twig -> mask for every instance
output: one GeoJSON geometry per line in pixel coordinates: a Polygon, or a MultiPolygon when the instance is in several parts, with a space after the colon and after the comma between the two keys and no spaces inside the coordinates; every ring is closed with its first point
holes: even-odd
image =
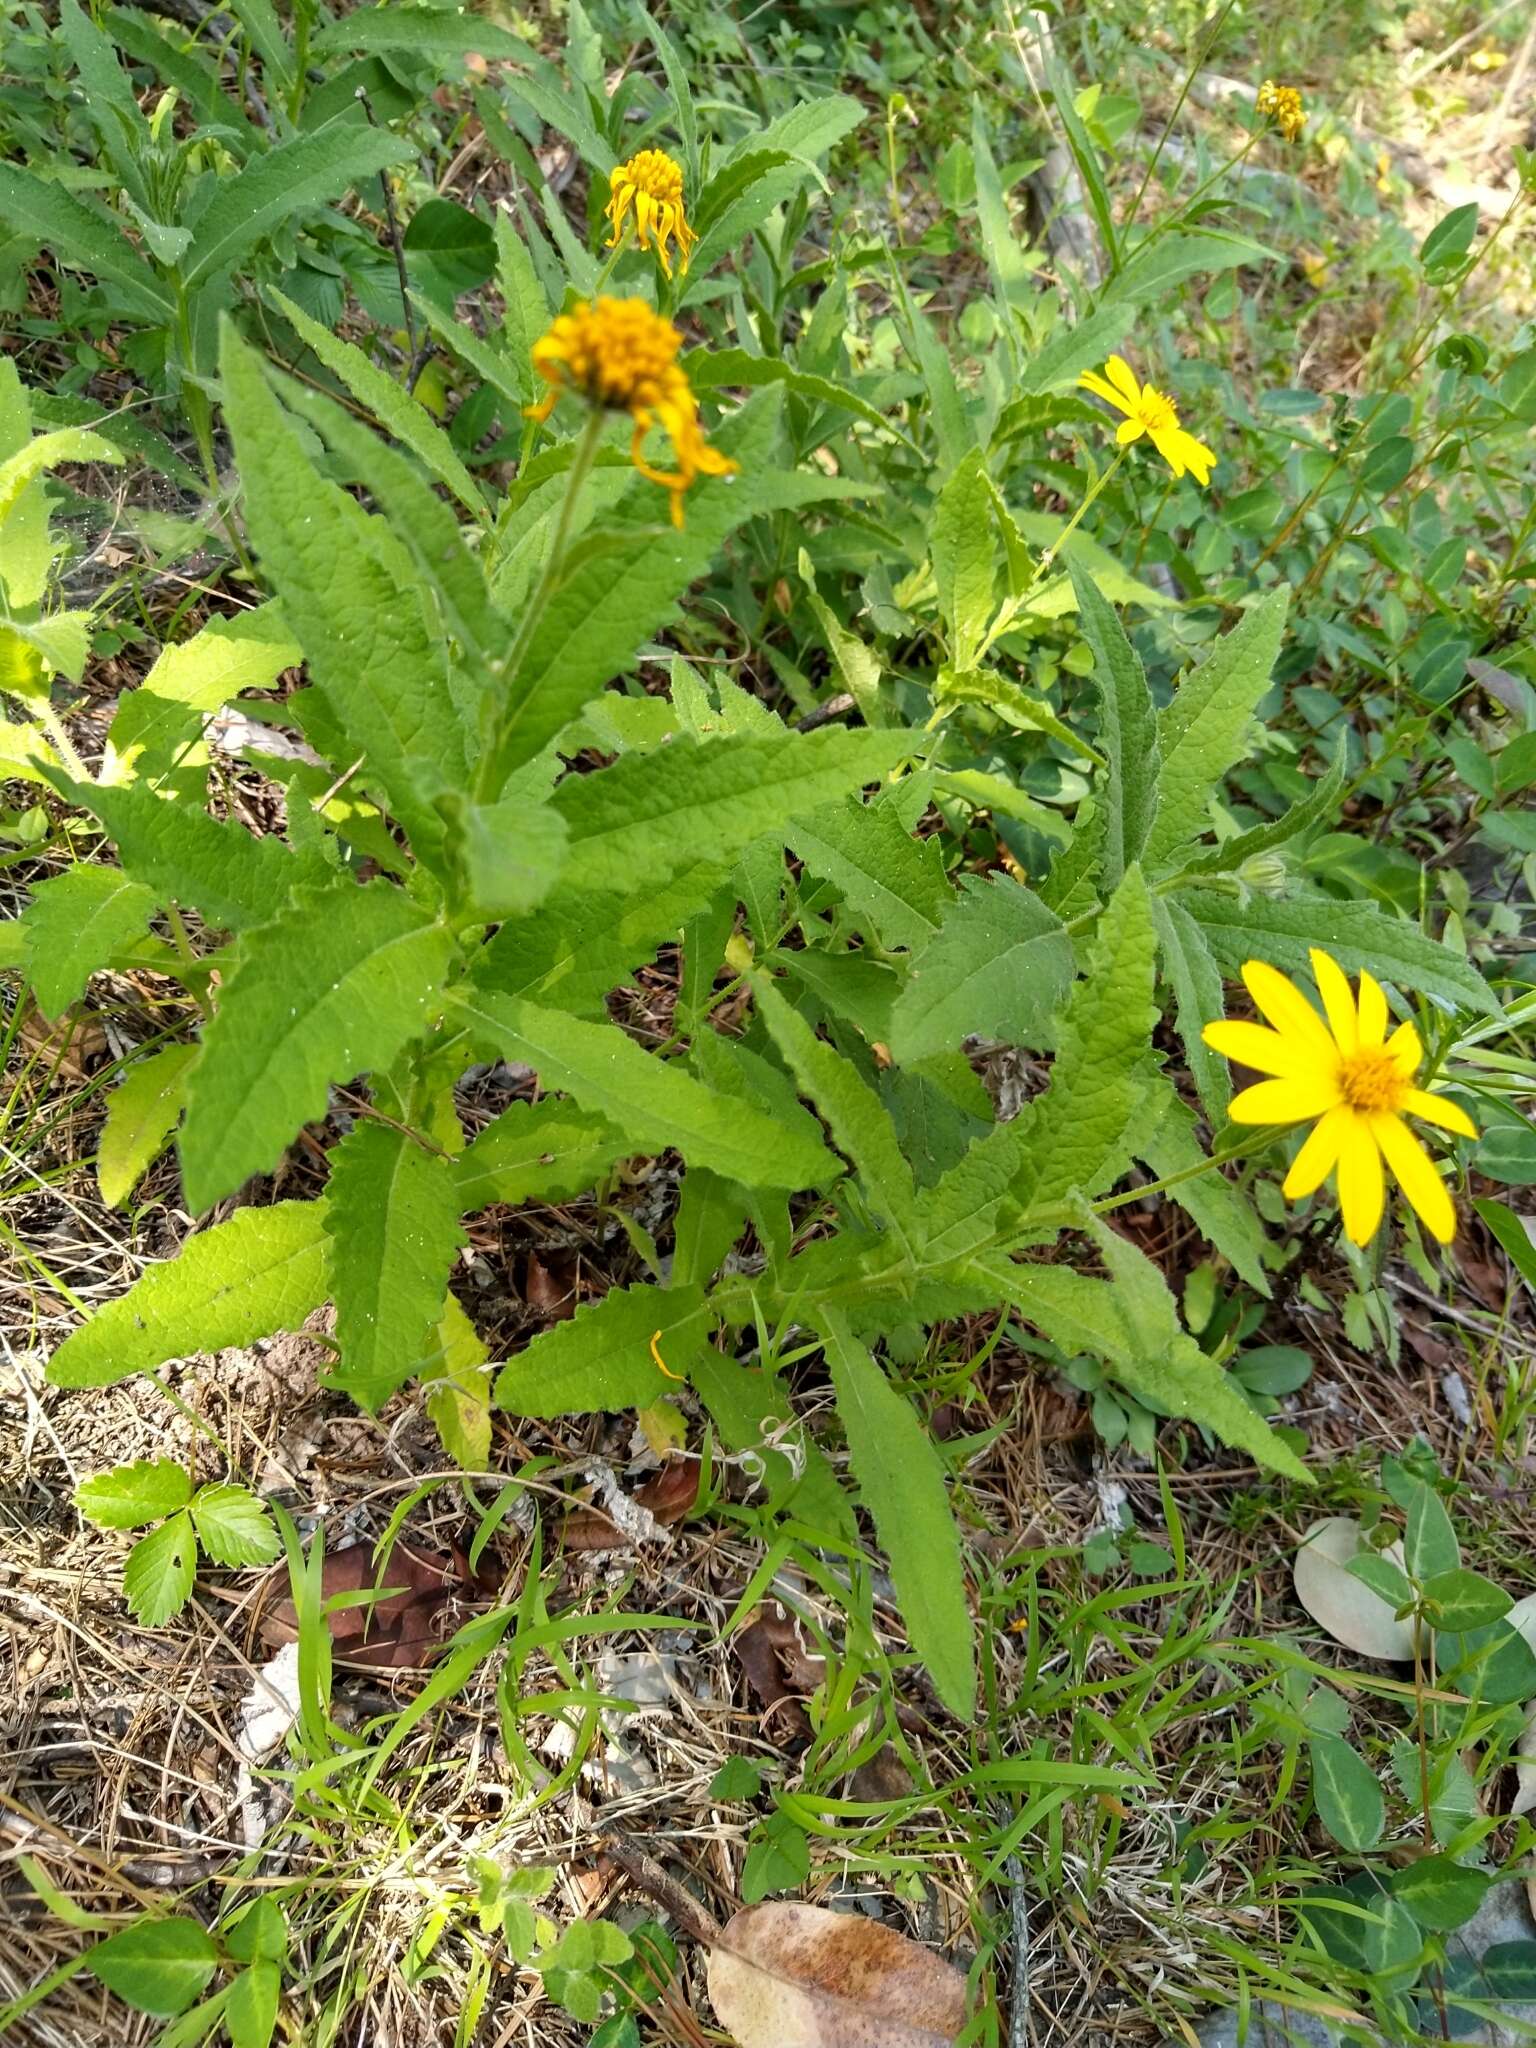
{"type": "MultiPolygon", "coordinates": [[[[395,259],[410,359],[416,361],[417,344],[402,242],[387,171],[381,169],[379,177],[389,237],[395,259]]],[[[369,124],[375,128],[379,127],[366,88],[358,87],[355,96],[362,106],[369,124]]]]}
{"type": "Polygon", "coordinates": [[[601,1838],[604,1855],[622,1870],[636,1888],[668,1912],[685,1934],[711,1949],[721,1944],[724,1930],[703,1905],[629,1838],[618,1834],[606,1834],[601,1838]]]}

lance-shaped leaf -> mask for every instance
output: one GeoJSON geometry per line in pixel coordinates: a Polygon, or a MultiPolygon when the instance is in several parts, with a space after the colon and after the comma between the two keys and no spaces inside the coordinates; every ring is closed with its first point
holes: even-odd
{"type": "Polygon", "coordinates": [[[73,197],[61,187],[15,165],[0,162],[0,218],[30,242],[46,244],[61,265],[91,272],[114,287],[125,308],[153,320],[168,321],[174,309],[171,293],[109,216],[73,197]]]}
{"type": "Polygon", "coordinates": [[[1144,1117],[1145,1133],[1137,1142],[1137,1154],[1160,1180],[1176,1176],[1168,1195],[1183,1208],[1210,1243],[1260,1296],[1269,1297],[1272,1292],[1263,1262],[1265,1239],[1259,1216],[1245,1195],[1217,1169],[1205,1169],[1208,1156],[1197,1138],[1195,1115],[1176,1094],[1168,1080],[1159,1073],[1151,1083],[1144,1117]]]}
{"type": "Polygon", "coordinates": [[[37,885],[21,920],[27,972],[45,1015],[55,1017],[83,994],[90,975],[107,964],[114,954],[141,937],[159,902],[155,892],[112,868],[81,864],[37,885]]]}
{"type": "Polygon", "coordinates": [[[955,901],[943,868],[942,847],[936,839],[919,839],[907,830],[892,803],[864,803],[851,796],[791,823],[785,835],[788,844],[811,872],[835,884],[853,911],[867,918],[883,946],[921,949],[936,935],[955,901]]]}
{"type": "Polygon", "coordinates": [[[491,1203],[517,1204],[527,1200],[560,1201],[589,1190],[634,1149],[631,1141],[604,1119],[561,1097],[548,1097],[536,1103],[515,1102],[485,1127],[455,1163],[456,1200],[461,1213],[470,1213],[491,1203]]]}
{"type": "Polygon", "coordinates": [[[191,1074],[181,1154],[188,1205],[200,1211],[256,1173],[270,1170],[302,1124],[326,1113],[329,1085],[387,1065],[427,1023],[454,952],[452,936],[400,891],[380,882],[362,887],[347,883],[300,895],[285,916],[246,935],[191,1074]]]}
{"type": "Polygon", "coordinates": [[[232,178],[208,180],[206,199],[184,223],[194,231],[184,282],[188,291],[238,263],[241,257],[269,232],[304,209],[338,197],[365,178],[413,158],[411,144],[387,131],[352,121],[331,123],[310,133],[298,135],[250,161],[232,178]]]}
{"type": "Polygon", "coordinates": [[[109,1098],[98,1149],[97,1172],[102,1199],[111,1208],[124,1201],[143,1172],[163,1149],[184,1105],[187,1074],[197,1049],[191,1045],[172,1045],[134,1063],[109,1098]]]}
{"type": "Polygon", "coordinates": [[[669,1389],[668,1373],[685,1376],[692,1359],[706,1347],[715,1319],[698,1287],[659,1288],[644,1284],[614,1290],[543,1334],[501,1368],[494,1391],[496,1405],[515,1414],[538,1417],[650,1407],[669,1389]],[[664,1373],[654,1361],[653,1341],[668,1370],[664,1373]]]}
{"type": "Polygon", "coordinates": [[[1154,897],[1152,907],[1163,972],[1175,995],[1177,1027],[1190,1073],[1214,1128],[1224,1123],[1231,1092],[1228,1065],[1203,1042],[1203,1026],[1223,1015],[1225,998],[1221,969],[1202,928],[1177,896],[1154,897]]]}
{"type": "Polygon", "coordinates": [[[545,1088],[561,1090],[623,1132],[637,1151],[677,1150],[689,1164],[699,1164],[748,1186],[795,1190],[824,1184],[836,1172],[835,1160],[820,1144],[743,1100],[711,1091],[678,1064],[652,1057],[613,1024],[589,1022],[516,998],[472,986],[454,994],[451,1013],[504,1058],[526,1062],[538,1072],[545,1088]]]}
{"type": "Polygon", "coordinates": [[[329,1377],[371,1413],[416,1371],[435,1348],[432,1335],[441,1318],[450,1264],[466,1240],[460,1226],[454,1160],[428,1148],[397,1127],[364,1119],[333,1150],[327,1194],[327,1229],[341,1363],[329,1377]]]}
{"type": "Polygon", "coordinates": [[[955,468],[940,493],[930,533],[930,549],[940,608],[948,635],[951,668],[962,673],[976,667],[992,614],[997,568],[997,546],[994,532],[992,498],[981,452],[973,449],[955,468]]]}
{"type": "Polygon", "coordinates": [[[1073,947],[1059,919],[1030,890],[1006,876],[989,879],[967,875],[950,906],[941,930],[916,960],[892,1009],[890,1048],[896,1059],[907,1064],[935,1052],[959,1049],[972,1034],[1016,1045],[1043,1046],[1053,1037],[1053,1016],[1073,983],[1073,947]]]}
{"type": "Polygon", "coordinates": [[[241,1210],[229,1220],[191,1238],[175,1258],[147,1269],[131,1289],[108,1303],[58,1348],[47,1367],[51,1383],[69,1387],[103,1386],[193,1352],[250,1344],[255,1338],[297,1329],[329,1292],[324,1202],[309,1200],[241,1210]]]}
{"type": "Polygon", "coordinates": [[[1100,700],[1100,744],[1108,765],[1102,790],[1105,821],[1104,878],[1109,888],[1117,885],[1127,865],[1139,859],[1148,837],[1156,807],[1159,769],[1159,741],[1155,706],[1142,664],[1114,612],[1086,567],[1070,557],[1068,565],[1078,605],[1080,628],[1095,657],[1094,679],[1100,700]]]}

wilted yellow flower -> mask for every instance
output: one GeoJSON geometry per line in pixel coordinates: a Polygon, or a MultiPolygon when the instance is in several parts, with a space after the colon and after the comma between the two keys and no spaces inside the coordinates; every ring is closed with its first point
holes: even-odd
{"type": "Polygon", "coordinates": [[[1234,1096],[1228,1113],[1235,1123],[1281,1125],[1317,1119],[1282,1184],[1286,1197],[1299,1200],[1313,1193],[1336,1167],[1338,1195],[1346,1232],[1357,1245],[1367,1244],[1380,1224],[1385,1201],[1384,1161],[1426,1227],[1442,1243],[1451,1242],[1456,1224],[1454,1204],[1432,1161],[1403,1119],[1408,1114],[1467,1138],[1479,1135],[1467,1114],[1451,1100],[1413,1085],[1425,1055],[1415,1025],[1404,1021],[1388,1038],[1386,996],[1370,974],[1360,973],[1357,1002],[1341,969],[1328,953],[1312,948],[1310,959],[1327,1020],[1292,981],[1265,962],[1249,961],[1241,973],[1258,1010],[1274,1028],[1243,1021],[1215,1021],[1204,1028],[1204,1042],[1226,1057],[1270,1077],[1234,1096]]]}
{"type": "Polygon", "coordinates": [[[1298,141],[1306,122],[1307,114],[1301,94],[1295,87],[1278,85],[1272,79],[1265,79],[1261,85],[1256,98],[1256,110],[1259,115],[1272,118],[1288,143],[1298,141]]]}
{"type": "Polygon", "coordinates": [[[526,409],[531,418],[547,419],[563,392],[570,391],[601,407],[630,413],[634,423],[630,458],[641,474],[672,492],[672,524],[683,526],[683,495],[698,475],[734,476],[739,465],[708,446],[698,420],[698,402],[677,355],[683,342],[680,332],[642,299],[601,297],[594,303],[581,300],[557,319],[531,350],[534,365],[552,388],[541,402],[526,409]],[[645,433],[659,423],[670,437],[677,461],[677,473],[661,472],[647,463],[642,452],[645,433]]]}
{"type": "Polygon", "coordinates": [[[681,273],[686,274],[691,250],[699,239],[686,220],[681,166],[664,151],[653,149],[640,152],[612,173],[607,217],[612,228],[607,247],[618,248],[632,207],[638,247],[654,246],[664,272],[670,278],[672,274],[669,244],[674,237],[679,247],[681,273]]]}
{"type": "Polygon", "coordinates": [[[1216,454],[1180,426],[1174,399],[1148,385],[1142,386],[1122,356],[1109,357],[1104,375],[1088,370],[1079,375],[1078,383],[1128,416],[1117,429],[1117,442],[1126,446],[1146,434],[1177,477],[1192,473],[1201,486],[1208,485],[1216,454]]]}

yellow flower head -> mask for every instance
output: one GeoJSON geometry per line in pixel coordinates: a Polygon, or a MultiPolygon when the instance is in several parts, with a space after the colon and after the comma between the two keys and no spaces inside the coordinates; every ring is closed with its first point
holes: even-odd
{"type": "Polygon", "coordinates": [[[1190,472],[1202,487],[1208,484],[1217,455],[1180,426],[1174,400],[1149,385],[1142,386],[1122,356],[1110,356],[1103,375],[1093,371],[1082,372],[1077,383],[1127,415],[1117,430],[1117,440],[1123,447],[1147,434],[1177,479],[1190,472]]]}
{"type": "Polygon", "coordinates": [[[1308,118],[1301,94],[1295,87],[1277,85],[1272,79],[1265,79],[1261,85],[1255,103],[1259,116],[1272,117],[1287,142],[1297,142],[1308,118]]]}
{"type": "Polygon", "coordinates": [[[680,255],[680,272],[686,274],[691,250],[698,240],[685,215],[681,166],[663,150],[651,149],[640,152],[612,173],[606,216],[612,226],[607,248],[618,248],[632,207],[638,247],[654,246],[664,273],[672,277],[669,242],[676,239],[680,255]]]}
{"type": "Polygon", "coordinates": [[[543,401],[526,409],[531,418],[546,419],[564,392],[572,392],[601,407],[629,413],[635,423],[630,458],[641,474],[671,491],[673,525],[683,526],[683,496],[697,475],[736,475],[739,465],[708,446],[698,420],[698,403],[677,355],[683,342],[680,332],[642,299],[602,297],[595,302],[577,301],[569,313],[559,316],[531,350],[534,366],[552,387],[543,401]],[[671,439],[677,465],[676,473],[661,472],[645,462],[643,440],[652,424],[661,424],[671,439]]]}
{"type": "Polygon", "coordinates": [[[1413,1085],[1424,1055],[1415,1026],[1404,1021],[1387,1037],[1388,1012],[1384,992],[1368,972],[1360,973],[1357,1001],[1340,966],[1327,953],[1313,948],[1310,957],[1325,1015],[1287,977],[1260,960],[1246,963],[1241,973],[1254,1003],[1273,1029],[1252,1022],[1220,1021],[1205,1026],[1204,1041],[1222,1055],[1271,1077],[1243,1090],[1230,1103],[1233,1122],[1274,1125],[1316,1120],[1289,1170],[1282,1189],[1290,1200],[1308,1197],[1337,1168],[1338,1195],[1346,1232],[1357,1245],[1367,1244],[1379,1226],[1385,1202],[1384,1161],[1431,1234],[1445,1244],[1455,1235],[1455,1208],[1439,1173],[1403,1118],[1408,1114],[1467,1138],[1479,1134],[1457,1103],[1413,1085]]]}

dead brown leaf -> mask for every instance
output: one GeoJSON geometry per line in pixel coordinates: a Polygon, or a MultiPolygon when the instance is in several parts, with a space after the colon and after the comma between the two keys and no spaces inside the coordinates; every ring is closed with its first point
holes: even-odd
{"type": "Polygon", "coordinates": [[[894,1930],[862,1917],[791,1902],[771,1902],[743,1908],[731,1919],[709,1957],[707,1982],[717,2016],[742,2048],[951,2048],[965,2018],[965,1978],[946,1961],[894,1930]]]}
{"type": "MultiPolygon", "coordinates": [[[[327,1553],[322,1570],[322,1596],[327,1602],[339,1595],[370,1591],[378,1584],[385,1596],[365,1605],[348,1605],[326,1615],[337,1661],[355,1668],[424,1670],[442,1650],[449,1631],[442,1628],[443,1609],[464,1583],[453,1559],[436,1551],[397,1542],[381,1572],[372,1544],[356,1542],[327,1553]]],[[[298,1639],[297,1611],[291,1598],[276,1599],[261,1615],[259,1630],[265,1642],[274,1647],[298,1639]]],[[[277,1567],[268,1584],[274,1589],[287,1583],[286,1565],[277,1567]]]]}
{"type": "MultiPolygon", "coordinates": [[[[663,1526],[671,1526],[687,1518],[698,1502],[700,1459],[689,1457],[671,1458],[634,1492],[634,1502],[663,1526]]],[[[566,1547],[575,1550],[604,1550],[625,1547],[627,1540],[611,1516],[601,1509],[585,1507],[572,1511],[562,1527],[566,1547]]]]}

